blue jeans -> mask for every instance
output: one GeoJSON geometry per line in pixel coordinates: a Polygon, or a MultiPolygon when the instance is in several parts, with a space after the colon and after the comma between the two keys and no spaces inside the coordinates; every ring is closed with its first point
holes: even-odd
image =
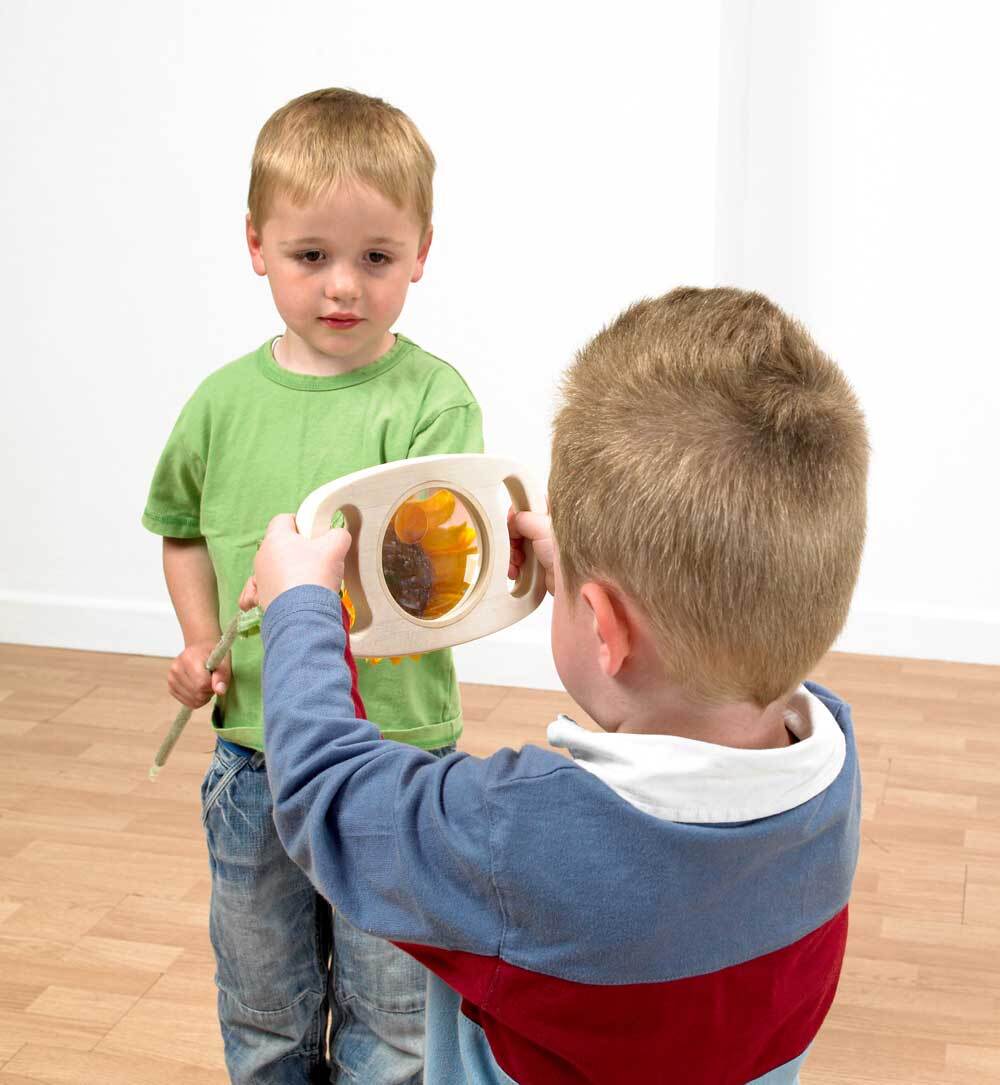
{"type": "Polygon", "coordinates": [[[283,850],[273,824],[271,796],[262,753],[220,741],[202,787],[202,805],[212,879],[210,930],[217,965],[218,1009],[227,1066],[233,1085],[324,1085],[355,1082],[361,1085],[421,1085],[423,1078],[424,1009],[427,975],[422,966],[391,944],[353,927],[324,900],[283,850]]]}

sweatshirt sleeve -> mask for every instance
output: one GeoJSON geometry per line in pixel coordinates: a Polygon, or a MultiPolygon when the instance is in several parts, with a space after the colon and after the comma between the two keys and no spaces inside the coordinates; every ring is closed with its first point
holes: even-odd
{"type": "Polygon", "coordinates": [[[264,654],[263,681],[266,761],[278,833],[289,856],[305,871],[319,892],[336,905],[353,924],[383,938],[493,955],[499,951],[503,919],[493,879],[487,798],[489,762],[458,753],[439,759],[412,746],[382,739],[376,726],[355,716],[338,596],[319,586],[302,586],[283,593],[267,609],[263,624],[264,654]]]}

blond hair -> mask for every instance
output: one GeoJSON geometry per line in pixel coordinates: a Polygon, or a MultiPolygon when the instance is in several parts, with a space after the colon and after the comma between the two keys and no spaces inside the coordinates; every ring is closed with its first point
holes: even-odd
{"type": "Polygon", "coordinates": [[[253,154],[248,200],[249,215],[258,229],[263,227],[275,196],[282,194],[298,205],[318,198],[342,182],[359,181],[372,187],[400,208],[413,210],[424,235],[431,223],[434,156],[416,126],[403,112],[381,100],[348,89],[330,88],[304,94],[277,110],[262,127],[253,154]]]}
{"type": "Polygon", "coordinates": [[[796,686],[833,642],[844,623],[858,573],[865,535],[868,446],[864,417],[847,379],[801,326],[763,296],[734,289],[682,289],[633,305],[583,347],[564,379],[562,403],[555,420],[549,498],[564,584],[573,593],[588,578],[613,582],[639,604],[657,638],[667,678],[708,703],[749,700],[763,707],[796,686]]]}

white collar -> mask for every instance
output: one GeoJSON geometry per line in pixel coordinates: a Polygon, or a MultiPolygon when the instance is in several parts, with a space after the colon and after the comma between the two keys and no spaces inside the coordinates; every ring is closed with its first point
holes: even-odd
{"type": "Polygon", "coordinates": [[[800,741],[783,749],[737,749],[670,735],[594,732],[585,730],[564,714],[548,726],[548,743],[568,749],[579,766],[599,778],[627,802],[646,813],[665,820],[689,823],[722,823],[755,820],[787,811],[813,798],[831,784],[841,770],[846,754],[844,735],[829,709],[802,685],[789,700],[785,723],[800,741]]]}

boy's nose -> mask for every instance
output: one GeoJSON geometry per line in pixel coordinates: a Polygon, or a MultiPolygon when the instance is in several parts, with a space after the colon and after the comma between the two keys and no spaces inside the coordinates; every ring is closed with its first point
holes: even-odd
{"type": "Polygon", "coordinates": [[[331,300],[340,299],[356,299],[360,294],[360,289],[358,277],[354,271],[345,267],[335,267],[330,270],[325,282],[325,296],[331,300]]]}

